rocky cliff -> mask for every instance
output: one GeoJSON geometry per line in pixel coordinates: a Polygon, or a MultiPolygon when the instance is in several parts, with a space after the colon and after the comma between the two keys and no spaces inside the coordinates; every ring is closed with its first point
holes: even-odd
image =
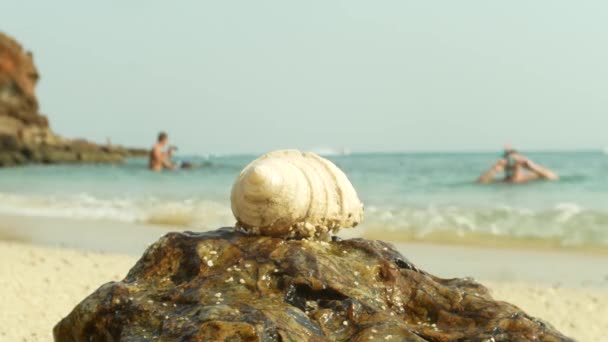
{"type": "Polygon", "coordinates": [[[54,134],[50,128],[48,118],[39,113],[39,108],[35,93],[35,86],[40,76],[34,64],[32,54],[24,50],[19,43],[7,35],[0,33],[0,166],[9,166],[27,163],[104,162],[120,162],[126,157],[133,154],[140,155],[146,151],[135,149],[128,149],[117,146],[102,146],[80,139],[68,139],[54,134]]]}
{"type": "Polygon", "coordinates": [[[170,233],[151,246],[123,280],[105,284],[84,300],[54,328],[55,341],[362,341],[572,341],[541,320],[530,316],[514,305],[493,300],[486,288],[470,279],[441,279],[418,269],[387,243],[361,239],[322,241],[297,240],[245,235],[230,227],[206,233],[170,233]]]}

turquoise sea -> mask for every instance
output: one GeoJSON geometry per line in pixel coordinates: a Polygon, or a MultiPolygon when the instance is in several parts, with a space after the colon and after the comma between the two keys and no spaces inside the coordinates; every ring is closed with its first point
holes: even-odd
{"type": "MultiPolygon", "coordinates": [[[[458,243],[517,242],[558,246],[608,248],[608,155],[599,152],[560,152],[526,153],[531,159],[558,172],[562,178],[556,182],[538,182],[522,185],[495,184],[478,186],[473,181],[499,157],[500,153],[412,153],[328,155],[349,177],[365,205],[365,218],[360,228],[363,235],[406,241],[415,240],[458,243]]],[[[229,201],[231,186],[238,173],[255,155],[201,157],[183,156],[177,158],[201,164],[197,170],[157,173],[148,172],[145,159],[133,159],[122,165],[61,165],[0,169],[0,214],[135,222],[174,226],[178,229],[203,230],[234,224],[229,201]]]]}

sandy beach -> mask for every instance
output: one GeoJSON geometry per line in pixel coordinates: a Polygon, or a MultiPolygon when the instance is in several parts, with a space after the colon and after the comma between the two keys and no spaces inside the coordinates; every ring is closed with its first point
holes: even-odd
{"type": "MultiPolygon", "coordinates": [[[[12,241],[0,241],[0,285],[3,290],[0,296],[2,307],[0,314],[0,341],[49,341],[52,337],[52,327],[81,300],[105,282],[121,280],[137,260],[137,256],[117,253],[102,253],[76,249],[51,247],[12,241]]],[[[514,280],[505,279],[499,280],[478,265],[483,264],[492,269],[491,265],[511,256],[508,251],[484,252],[485,257],[480,261],[477,255],[478,250],[466,248],[456,251],[450,246],[397,245],[399,249],[412,260],[417,261],[418,265],[440,276],[450,276],[454,274],[471,275],[490,288],[495,298],[513,303],[534,316],[540,317],[552,324],[565,334],[581,341],[608,341],[604,334],[608,329],[608,288],[600,283],[571,287],[572,283],[560,284],[536,280],[511,274],[514,280]],[[454,269],[455,264],[460,264],[459,270],[454,269]],[[492,279],[483,281],[485,275],[492,279]]],[[[548,254],[545,258],[536,256],[534,267],[539,263],[544,263],[547,270],[556,270],[560,268],[548,263],[554,255],[548,254]]],[[[588,262],[582,255],[580,259],[574,258],[574,262],[588,262]]]]}
{"type": "Polygon", "coordinates": [[[0,341],[52,341],[52,328],[63,316],[67,315],[78,302],[105,282],[122,279],[136,260],[135,257],[116,254],[112,255],[67,249],[43,247],[13,242],[0,242],[0,287],[3,289],[0,300],[2,307],[0,311],[0,341]]]}

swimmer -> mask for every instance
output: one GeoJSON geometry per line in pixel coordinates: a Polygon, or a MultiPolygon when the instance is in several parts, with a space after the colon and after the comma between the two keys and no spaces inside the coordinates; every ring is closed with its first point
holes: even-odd
{"type": "Polygon", "coordinates": [[[503,157],[496,161],[493,166],[478,178],[477,183],[487,184],[495,181],[495,176],[501,172],[504,172],[503,182],[520,184],[535,180],[549,180],[553,181],[559,179],[558,175],[549,169],[539,165],[515,150],[507,146],[504,152],[503,157]]]}
{"type": "Polygon", "coordinates": [[[160,132],[158,136],[157,143],[155,144],[150,152],[149,159],[149,169],[153,171],[159,172],[166,168],[171,170],[175,170],[176,166],[170,161],[172,154],[176,149],[175,147],[171,146],[164,152],[165,147],[168,143],[168,135],[164,132],[160,132]]]}

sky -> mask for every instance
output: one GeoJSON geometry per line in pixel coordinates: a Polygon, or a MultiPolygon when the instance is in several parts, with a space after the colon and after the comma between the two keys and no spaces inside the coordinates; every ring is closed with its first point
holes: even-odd
{"type": "Polygon", "coordinates": [[[181,152],[201,154],[262,152],[282,148],[318,149],[347,148],[355,152],[499,150],[507,142],[520,149],[594,149],[608,147],[608,95],[608,22],[606,18],[608,2],[547,0],[477,1],[384,1],[330,0],[182,1],[36,1],[25,0],[0,2],[0,30],[18,39],[33,55],[42,78],[37,89],[42,112],[48,116],[55,131],[63,135],[135,146],[152,146],[158,130],[166,130],[181,152]]]}

